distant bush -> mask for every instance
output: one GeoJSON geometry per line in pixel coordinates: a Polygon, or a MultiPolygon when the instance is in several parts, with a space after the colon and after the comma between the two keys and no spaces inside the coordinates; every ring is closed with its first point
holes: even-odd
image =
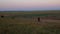
{"type": "Polygon", "coordinates": [[[4,18],[4,16],[1,16],[1,18],[4,18]]]}

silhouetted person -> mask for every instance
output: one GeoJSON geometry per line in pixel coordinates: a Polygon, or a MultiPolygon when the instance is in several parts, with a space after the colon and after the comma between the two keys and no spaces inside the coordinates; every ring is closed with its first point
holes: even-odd
{"type": "Polygon", "coordinates": [[[1,18],[4,18],[4,16],[1,16],[1,18]]]}
{"type": "Polygon", "coordinates": [[[40,18],[38,16],[38,22],[40,22],[40,18]]]}

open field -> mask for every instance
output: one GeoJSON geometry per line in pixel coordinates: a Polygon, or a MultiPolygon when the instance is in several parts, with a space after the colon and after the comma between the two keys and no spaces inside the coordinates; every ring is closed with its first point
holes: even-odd
{"type": "Polygon", "coordinates": [[[25,11],[27,12],[0,12],[0,34],[60,34],[60,12],[58,11],[53,12],[55,11],[48,11],[50,12],[47,11],[42,11],[44,12],[40,11],[42,12],[37,11],[39,12],[34,11],[36,12],[32,11],[34,12],[29,12],[25,11]],[[40,22],[38,22],[38,18],[37,20],[38,16],[40,18],[40,22]]]}

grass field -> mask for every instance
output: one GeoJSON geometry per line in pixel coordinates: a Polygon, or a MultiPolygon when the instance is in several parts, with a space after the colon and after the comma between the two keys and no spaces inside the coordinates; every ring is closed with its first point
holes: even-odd
{"type": "MultiPolygon", "coordinates": [[[[0,34],[60,34],[60,20],[52,20],[53,21],[58,21],[56,22],[49,22],[41,20],[41,22],[38,22],[37,18],[40,17],[45,16],[43,17],[48,16],[52,16],[50,15],[59,17],[60,16],[59,12],[60,13],[59,11],[54,13],[55,12],[50,11],[52,12],[40,12],[38,11],[37,13],[33,11],[34,12],[0,12],[0,16],[4,15],[3,16],[5,17],[1,18],[3,17],[0,17],[0,34]]],[[[51,21],[51,20],[50,20],[50,21],[51,21]]]]}

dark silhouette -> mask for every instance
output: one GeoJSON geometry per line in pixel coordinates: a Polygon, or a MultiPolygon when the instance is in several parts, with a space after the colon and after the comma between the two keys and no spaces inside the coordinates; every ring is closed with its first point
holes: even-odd
{"type": "Polygon", "coordinates": [[[40,22],[40,18],[38,16],[38,22],[40,22]]]}
{"type": "Polygon", "coordinates": [[[4,18],[4,16],[1,16],[1,18],[4,18]]]}

